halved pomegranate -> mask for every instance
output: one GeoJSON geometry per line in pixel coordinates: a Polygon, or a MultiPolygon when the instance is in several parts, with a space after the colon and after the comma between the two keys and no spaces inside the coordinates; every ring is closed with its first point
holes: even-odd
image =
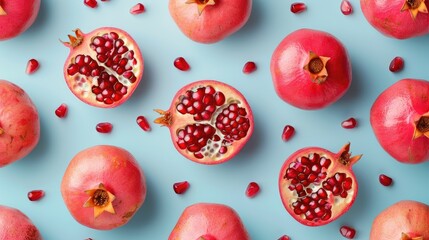
{"type": "Polygon", "coordinates": [[[352,170],[352,166],[360,159],[362,155],[352,156],[349,151],[350,145],[348,142],[338,153],[333,153],[325,149],[317,147],[309,147],[298,150],[289,157],[282,166],[279,177],[279,189],[282,201],[284,206],[291,216],[301,223],[308,226],[319,226],[327,224],[333,221],[348,211],[354,202],[358,192],[358,183],[352,170]]]}
{"type": "Polygon", "coordinates": [[[154,110],[163,115],[154,122],[168,127],[175,147],[185,157],[195,162],[205,164],[219,164],[227,161],[236,155],[250,138],[253,132],[254,123],[252,110],[243,95],[236,89],[224,83],[213,80],[201,80],[189,84],[180,89],[174,97],[169,110],[165,111],[161,110],[154,110]]]}
{"type": "Polygon", "coordinates": [[[76,36],[69,35],[70,42],[64,42],[64,45],[70,48],[70,53],[64,65],[64,76],[68,86],[75,96],[87,104],[98,107],[106,108],[110,108],[118,106],[127,101],[137,87],[142,77],[144,68],[144,61],[140,50],[137,44],[130,35],[123,30],[111,27],[103,27],[86,34],[79,29],[74,30],[76,36]]]}

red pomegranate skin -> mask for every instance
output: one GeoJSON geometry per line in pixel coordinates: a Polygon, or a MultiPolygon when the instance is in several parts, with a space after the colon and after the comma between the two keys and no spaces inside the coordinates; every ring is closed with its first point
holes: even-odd
{"type": "Polygon", "coordinates": [[[169,240],[198,240],[202,239],[213,240],[249,240],[250,238],[239,216],[236,211],[227,205],[215,203],[197,203],[187,207],[180,216],[168,239],[169,240]]]}
{"type": "Polygon", "coordinates": [[[379,95],[373,104],[370,111],[370,122],[375,135],[382,148],[394,158],[400,162],[414,164],[420,163],[429,160],[429,137],[423,136],[414,139],[415,123],[423,115],[429,113],[429,103],[427,99],[429,95],[429,82],[425,80],[415,79],[403,79],[398,81],[389,87],[379,95]]]}
{"type": "Polygon", "coordinates": [[[199,14],[197,3],[186,3],[189,1],[177,0],[169,0],[169,11],[171,16],[184,35],[196,42],[208,44],[218,42],[236,32],[244,26],[248,20],[251,14],[252,4],[252,0],[215,0],[213,5],[206,5],[203,11],[199,14]]]}
{"type": "Polygon", "coordinates": [[[88,227],[100,230],[110,230],[121,226],[127,223],[135,214],[144,202],[146,195],[146,186],[145,177],[143,171],[134,157],[127,150],[115,146],[103,145],[93,146],[78,153],[70,162],[63,177],[61,185],[61,191],[63,199],[72,216],[80,223],[88,227]],[[93,208],[83,206],[89,197],[84,191],[96,188],[102,182],[106,189],[116,196],[112,203],[115,213],[103,212],[95,219],[93,208]]]}
{"type": "MultiPolygon", "coordinates": [[[[409,10],[405,10],[401,11],[406,0],[360,0],[360,5],[363,13],[368,22],[377,30],[386,36],[398,39],[405,39],[424,35],[429,33],[429,14],[427,13],[418,12],[414,19],[409,10]]],[[[427,8],[429,5],[429,0],[423,0],[427,8]]]]}
{"type": "Polygon", "coordinates": [[[271,58],[270,68],[274,87],[278,96],[286,102],[296,107],[307,110],[312,110],[324,108],[339,100],[346,92],[350,87],[352,79],[352,70],[347,51],[340,41],[332,35],[326,32],[312,29],[300,29],[291,33],[284,38],[276,48],[271,58]],[[305,70],[304,67],[308,61],[310,50],[318,55],[330,58],[326,65],[328,76],[325,81],[319,83],[312,80],[309,71],[305,70]]]}
{"type": "Polygon", "coordinates": [[[3,167],[9,164],[25,157],[37,146],[40,136],[40,122],[38,112],[36,107],[28,95],[23,89],[11,82],[4,80],[0,80],[0,167],[3,167]]]}
{"type": "Polygon", "coordinates": [[[41,0],[2,0],[0,3],[0,7],[5,11],[6,15],[0,15],[0,41],[10,39],[15,37],[21,34],[29,28],[33,24],[37,17],[40,8],[41,0]]]}
{"type": "Polygon", "coordinates": [[[402,200],[392,205],[385,209],[378,215],[376,217],[373,222],[370,234],[370,240],[391,240],[402,239],[406,240],[419,239],[424,240],[429,239],[429,206],[423,203],[411,200],[402,200]],[[401,238],[405,233],[410,238],[401,238]]]}
{"type": "Polygon", "coordinates": [[[11,207],[5,206],[0,205],[0,240],[41,240],[43,239],[38,229],[28,217],[24,213],[17,209],[11,207]]]}

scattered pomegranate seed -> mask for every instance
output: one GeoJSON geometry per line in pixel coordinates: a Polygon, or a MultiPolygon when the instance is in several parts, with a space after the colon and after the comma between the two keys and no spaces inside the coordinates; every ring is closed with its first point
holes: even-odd
{"type": "Polygon", "coordinates": [[[396,56],[398,57],[393,58],[391,62],[390,61],[389,70],[392,72],[397,72],[402,70],[404,66],[404,61],[402,57],[396,56]]]}
{"type": "Polygon", "coordinates": [[[356,127],[357,126],[357,122],[355,118],[352,117],[348,119],[343,121],[341,124],[342,127],[346,129],[351,129],[356,127]]]}
{"type": "Polygon", "coordinates": [[[66,104],[65,105],[64,103],[60,105],[55,111],[56,116],[60,118],[64,118],[66,116],[68,108],[66,104]]]}
{"type": "Polygon", "coordinates": [[[294,127],[290,126],[291,125],[286,125],[283,130],[282,137],[283,141],[287,141],[291,139],[295,132],[295,131],[294,127]]]}
{"type": "Polygon", "coordinates": [[[285,235],[284,235],[279,238],[277,239],[280,240],[291,240],[291,238],[289,236],[285,235]]]}
{"type": "Polygon", "coordinates": [[[147,120],[144,116],[138,116],[136,120],[137,124],[145,131],[150,131],[150,126],[147,120]]]}
{"type": "Polygon", "coordinates": [[[30,59],[27,64],[26,71],[27,74],[31,74],[38,70],[39,66],[40,66],[38,61],[35,59],[30,59]]]}
{"type": "Polygon", "coordinates": [[[345,15],[350,15],[353,11],[353,9],[351,3],[347,0],[342,0],[341,5],[341,12],[345,15]]]}
{"type": "Polygon", "coordinates": [[[97,3],[98,4],[96,0],[84,0],[84,4],[89,7],[93,8],[97,7],[97,3]]]}
{"type": "Polygon", "coordinates": [[[45,194],[43,190],[33,190],[29,192],[28,192],[27,196],[30,201],[37,201],[41,199],[41,198],[44,197],[44,193],[45,194]]]}
{"type": "Polygon", "coordinates": [[[297,3],[292,3],[290,8],[291,12],[296,14],[305,11],[307,7],[305,3],[299,2],[295,2],[297,3]]]}
{"type": "Polygon", "coordinates": [[[255,182],[250,182],[247,187],[245,193],[247,197],[252,198],[256,196],[260,190],[260,189],[259,185],[255,182]]]}
{"type": "Polygon", "coordinates": [[[390,186],[393,182],[392,178],[389,177],[389,176],[382,174],[380,174],[379,177],[379,181],[382,185],[386,186],[390,186]]]}
{"type": "Polygon", "coordinates": [[[100,133],[110,133],[112,131],[113,125],[111,123],[107,122],[101,122],[103,123],[98,123],[96,126],[96,131],[100,133]]]}
{"type": "Polygon", "coordinates": [[[257,67],[255,63],[256,62],[250,61],[248,61],[248,63],[247,61],[243,67],[242,72],[245,74],[249,74],[255,71],[256,71],[257,67]]]}
{"type": "Polygon", "coordinates": [[[174,61],[174,66],[178,69],[182,71],[187,71],[191,68],[190,67],[187,61],[182,57],[177,57],[174,61]]]}
{"type": "Polygon", "coordinates": [[[340,231],[341,235],[348,239],[353,239],[356,233],[356,230],[348,226],[342,226],[340,229],[340,231]]]}
{"type": "Polygon", "coordinates": [[[189,182],[185,181],[181,181],[183,182],[177,182],[173,184],[173,189],[176,194],[182,194],[186,192],[190,186],[189,182]]]}
{"type": "Polygon", "coordinates": [[[145,10],[145,8],[143,4],[141,3],[137,3],[137,4],[133,6],[130,10],[130,13],[134,15],[143,13],[145,10]]]}

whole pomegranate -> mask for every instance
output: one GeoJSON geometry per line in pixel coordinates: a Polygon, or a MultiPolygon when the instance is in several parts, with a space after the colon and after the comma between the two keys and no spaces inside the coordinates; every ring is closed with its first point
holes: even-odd
{"type": "Polygon", "coordinates": [[[429,92],[429,82],[425,80],[413,79],[402,79],[389,87],[379,95],[373,104],[370,111],[370,122],[375,135],[378,141],[385,151],[398,161],[412,164],[424,162],[429,160],[429,104],[428,100],[429,92]]]}
{"type": "Polygon", "coordinates": [[[317,147],[309,147],[298,150],[288,157],[281,168],[279,179],[279,189],[282,202],[284,206],[291,216],[301,223],[308,226],[319,226],[327,224],[335,220],[349,210],[354,202],[358,192],[358,183],[351,167],[361,158],[361,155],[351,157],[351,153],[349,152],[350,144],[345,144],[338,153],[333,153],[325,149],[317,147]]]}
{"type": "Polygon", "coordinates": [[[11,207],[5,206],[0,205],[0,240],[42,240],[42,236],[37,228],[29,218],[24,213],[17,209],[11,207]]]}
{"type": "Polygon", "coordinates": [[[241,29],[246,23],[250,17],[252,6],[252,0],[169,0],[169,12],[175,22],[179,28],[186,36],[194,41],[207,44],[218,42],[241,29]]]}
{"type": "Polygon", "coordinates": [[[0,0],[0,41],[10,39],[15,37],[19,35],[28,29],[34,22],[37,17],[39,11],[41,0],[0,0]]]}
{"type": "Polygon", "coordinates": [[[195,162],[205,164],[219,164],[227,161],[234,157],[244,146],[253,133],[254,123],[252,110],[243,95],[236,89],[224,83],[213,80],[201,80],[189,84],[180,89],[174,97],[170,107],[167,111],[155,110],[163,116],[155,120],[156,123],[166,126],[169,128],[173,144],[180,153],[187,158],[195,162]]]}
{"type": "Polygon", "coordinates": [[[65,62],[64,69],[64,76],[68,86],[75,96],[84,102],[90,105],[103,108],[112,108],[120,105],[129,99],[141,80],[144,68],[144,61],[140,50],[137,44],[130,35],[123,30],[111,27],[103,27],[86,34],[79,29],[74,30],[76,36],[69,35],[70,42],[64,42],[64,45],[70,48],[70,52],[65,62]]]}
{"type": "Polygon", "coordinates": [[[215,203],[197,203],[187,207],[180,216],[174,228],[170,234],[168,240],[180,240],[184,239],[189,240],[249,240],[250,238],[239,216],[236,211],[227,205],[215,203]]]}
{"type": "Polygon", "coordinates": [[[25,91],[17,85],[5,80],[0,80],[0,167],[2,167],[25,157],[37,146],[40,136],[40,122],[38,112],[35,106],[25,91]]]}
{"type": "Polygon", "coordinates": [[[409,200],[402,200],[390,206],[382,211],[373,221],[370,236],[370,240],[424,240],[429,239],[429,206],[420,202],[409,200]]]}
{"type": "Polygon", "coordinates": [[[340,41],[330,34],[322,31],[310,29],[299,29],[286,36],[276,48],[271,58],[270,69],[275,90],[279,97],[288,103],[296,107],[303,109],[311,110],[324,108],[340,99],[350,87],[352,79],[352,73],[351,64],[346,50],[340,41]]]}
{"type": "Polygon", "coordinates": [[[363,13],[368,22],[378,31],[387,36],[399,39],[405,39],[414,37],[424,35],[429,33],[429,17],[428,10],[429,0],[360,0],[360,5],[363,13]]]}
{"type": "Polygon", "coordinates": [[[127,223],[135,214],[144,202],[146,195],[146,185],[144,173],[135,159],[129,152],[122,148],[106,145],[100,145],[88,148],[78,153],[70,162],[64,174],[61,184],[61,193],[64,201],[72,216],[81,224],[91,228],[102,230],[108,230],[119,227],[127,223]]]}

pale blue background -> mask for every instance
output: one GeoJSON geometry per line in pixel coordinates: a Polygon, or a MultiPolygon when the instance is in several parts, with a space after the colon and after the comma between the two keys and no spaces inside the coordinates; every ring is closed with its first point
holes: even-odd
{"type": "Polygon", "coordinates": [[[40,144],[27,158],[0,169],[0,204],[19,208],[32,219],[47,240],[63,239],[76,240],[90,237],[96,240],[135,240],[139,239],[162,240],[167,238],[179,215],[186,206],[198,202],[216,202],[230,205],[239,213],[252,238],[256,240],[271,240],[288,233],[294,240],[321,239],[342,239],[338,230],[343,223],[354,226],[358,233],[355,239],[368,240],[371,223],[376,214],[389,205],[402,199],[412,199],[429,203],[428,179],[429,163],[411,166],[398,163],[381,149],[372,132],[369,122],[369,110],[373,101],[380,92],[401,78],[410,77],[428,79],[429,36],[400,41],[383,36],[372,28],[363,17],[358,0],[351,0],[355,12],[345,17],[340,11],[340,0],[322,1],[307,1],[308,10],[296,16],[289,11],[292,1],[278,0],[255,0],[250,20],[244,28],[224,41],[210,45],[196,43],[184,37],[168,14],[168,1],[145,0],[146,12],[137,16],[129,14],[129,9],[139,1],[121,1],[99,2],[98,9],[90,9],[79,0],[42,0],[40,15],[32,28],[18,38],[0,43],[0,78],[10,80],[25,89],[39,109],[42,129],[40,144]],[[175,92],[182,86],[198,79],[217,79],[238,88],[247,98],[255,114],[255,132],[248,144],[236,158],[222,165],[211,166],[199,165],[184,158],[174,149],[167,129],[152,125],[152,132],[143,132],[134,121],[138,115],[145,115],[152,122],[157,116],[153,108],[168,108],[175,92]],[[62,176],[69,161],[79,150],[98,144],[112,144],[126,148],[136,157],[146,173],[148,190],[147,201],[131,221],[123,227],[110,231],[98,231],[79,225],[71,216],[63,203],[59,189],[62,176]],[[63,79],[63,65],[69,51],[58,41],[78,27],[87,32],[102,26],[112,26],[122,28],[130,33],[138,43],[145,58],[144,78],[132,98],[125,104],[115,109],[98,109],[84,104],[72,95],[63,79]],[[272,85],[269,65],[272,52],[283,37],[295,30],[304,27],[327,31],[338,37],[348,49],[353,66],[353,83],[347,94],[337,103],[323,110],[305,111],[291,107],[278,98],[272,85]],[[300,148],[314,144],[335,151],[348,141],[352,141],[352,153],[365,155],[354,168],[360,183],[360,191],[354,206],[347,214],[327,226],[313,228],[304,226],[293,220],[283,207],[278,192],[277,180],[280,167],[288,155],[300,148]],[[405,59],[405,69],[395,75],[388,70],[389,60],[398,55],[405,59]],[[256,197],[250,200],[243,194],[249,181],[259,182],[262,192],[256,197]],[[31,189],[44,189],[47,195],[39,202],[29,202],[25,194],[31,189]],[[282,142],[280,135],[285,124],[292,124],[298,133],[288,142],[282,142]],[[173,67],[173,60],[179,56],[185,57],[191,66],[190,72],[181,72],[173,67]],[[113,132],[108,135],[99,134],[94,130],[97,122],[108,121],[114,124],[113,132]],[[172,183],[188,180],[192,187],[183,195],[176,195],[172,189],[172,183]],[[39,59],[41,67],[34,75],[25,75],[26,62],[31,58],[39,59]],[[360,124],[356,129],[348,130],[341,128],[340,122],[352,116],[356,117],[360,124]],[[66,119],[58,119],[53,112],[63,102],[69,104],[69,113],[66,119]],[[242,67],[248,59],[257,62],[258,70],[250,75],[242,74],[242,67]],[[377,183],[380,172],[392,176],[395,182],[389,189],[377,183]]]}

